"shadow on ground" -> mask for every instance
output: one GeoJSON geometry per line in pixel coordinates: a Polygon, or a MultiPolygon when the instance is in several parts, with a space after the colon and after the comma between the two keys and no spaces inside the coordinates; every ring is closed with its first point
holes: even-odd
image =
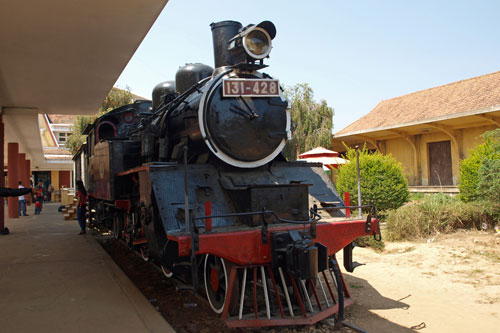
{"type": "Polygon", "coordinates": [[[346,321],[351,323],[368,332],[415,332],[415,330],[394,323],[372,312],[371,310],[390,309],[401,309],[401,311],[408,310],[410,306],[402,301],[411,295],[406,296],[399,300],[395,300],[383,296],[365,280],[348,274],[344,274],[345,279],[355,304],[346,309],[346,321]]]}

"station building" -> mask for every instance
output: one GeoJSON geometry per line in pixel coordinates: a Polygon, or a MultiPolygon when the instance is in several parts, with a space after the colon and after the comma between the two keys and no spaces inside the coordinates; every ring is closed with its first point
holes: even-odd
{"type": "Polygon", "coordinates": [[[368,149],[377,150],[384,154],[390,154],[404,166],[411,192],[441,192],[458,193],[459,169],[460,161],[469,156],[469,151],[482,142],[481,133],[500,127],[500,71],[455,82],[382,101],[371,111],[345,128],[335,133],[332,142],[333,149],[340,152],[345,152],[344,143],[351,147],[366,145],[368,149]]]}

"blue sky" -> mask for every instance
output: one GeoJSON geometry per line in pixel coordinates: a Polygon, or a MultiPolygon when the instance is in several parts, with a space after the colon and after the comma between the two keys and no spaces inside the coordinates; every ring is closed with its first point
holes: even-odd
{"type": "Polygon", "coordinates": [[[370,111],[379,101],[444,84],[500,70],[500,25],[498,21],[500,1],[354,1],[312,0],[308,1],[254,0],[250,1],[202,0],[170,0],[116,83],[118,87],[128,87],[136,94],[150,98],[153,87],[160,82],[174,79],[176,70],[185,63],[200,62],[213,66],[213,53],[210,23],[225,20],[237,20],[244,25],[269,20],[276,24],[277,32],[265,72],[281,80],[282,84],[289,86],[306,82],[313,88],[316,100],[324,100],[335,109],[334,132],[338,131],[370,111]]]}

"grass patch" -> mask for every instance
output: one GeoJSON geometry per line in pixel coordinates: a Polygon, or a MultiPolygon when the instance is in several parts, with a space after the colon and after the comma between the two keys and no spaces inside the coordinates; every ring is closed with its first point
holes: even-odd
{"type": "Polygon", "coordinates": [[[461,228],[470,229],[492,228],[497,221],[496,216],[485,204],[474,202],[466,203],[462,202],[457,198],[442,194],[424,196],[421,201],[415,201],[395,210],[388,211],[386,217],[386,239],[390,241],[394,241],[418,239],[424,238],[439,233],[448,233],[461,228]]]}
{"type": "Polygon", "coordinates": [[[474,250],[473,253],[479,255],[484,256],[494,261],[500,262],[500,256],[498,253],[486,251],[480,251],[474,250]]]}
{"type": "Polygon", "coordinates": [[[359,284],[351,283],[350,282],[349,287],[355,289],[359,289],[363,288],[363,285],[359,284]]]}

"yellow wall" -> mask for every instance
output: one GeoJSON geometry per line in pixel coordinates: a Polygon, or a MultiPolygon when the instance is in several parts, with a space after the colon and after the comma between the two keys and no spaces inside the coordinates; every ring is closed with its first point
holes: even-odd
{"type": "Polygon", "coordinates": [[[414,158],[413,149],[411,145],[406,140],[402,139],[393,139],[391,140],[386,140],[385,145],[386,153],[392,155],[395,159],[401,163],[404,168],[405,175],[410,182],[412,179],[416,173],[414,166],[414,158]]]}
{"type": "Polygon", "coordinates": [[[465,132],[463,134],[463,145],[464,153],[465,157],[466,157],[470,156],[469,151],[479,144],[483,142],[483,140],[481,136],[484,132],[492,130],[496,128],[495,126],[480,126],[482,127],[477,127],[471,128],[465,132]]]}
{"type": "Polygon", "coordinates": [[[461,159],[466,158],[471,154],[468,152],[479,144],[483,142],[481,134],[487,131],[497,128],[495,125],[487,126],[473,127],[459,130],[455,130],[457,145],[454,142],[445,132],[439,132],[425,133],[417,135],[413,135],[409,137],[415,145],[416,149],[417,163],[415,163],[415,150],[411,144],[403,138],[399,138],[384,140],[386,154],[390,154],[404,166],[409,185],[429,185],[429,166],[428,143],[443,141],[451,141],[451,151],[453,182],[454,185],[458,185],[459,179],[459,163],[461,159]]]}
{"type": "Polygon", "coordinates": [[[45,147],[56,147],[56,145],[52,136],[48,127],[47,126],[44,115],[39,113],[38,117],[39,127],[41,130],[41,134],[42,146],[45,147]]]}
{"type": "Polygon", "coordinates": [[[51,171],[51,183],[54,189],[55,190],[59,190],[59,171],[51,171]]]}

